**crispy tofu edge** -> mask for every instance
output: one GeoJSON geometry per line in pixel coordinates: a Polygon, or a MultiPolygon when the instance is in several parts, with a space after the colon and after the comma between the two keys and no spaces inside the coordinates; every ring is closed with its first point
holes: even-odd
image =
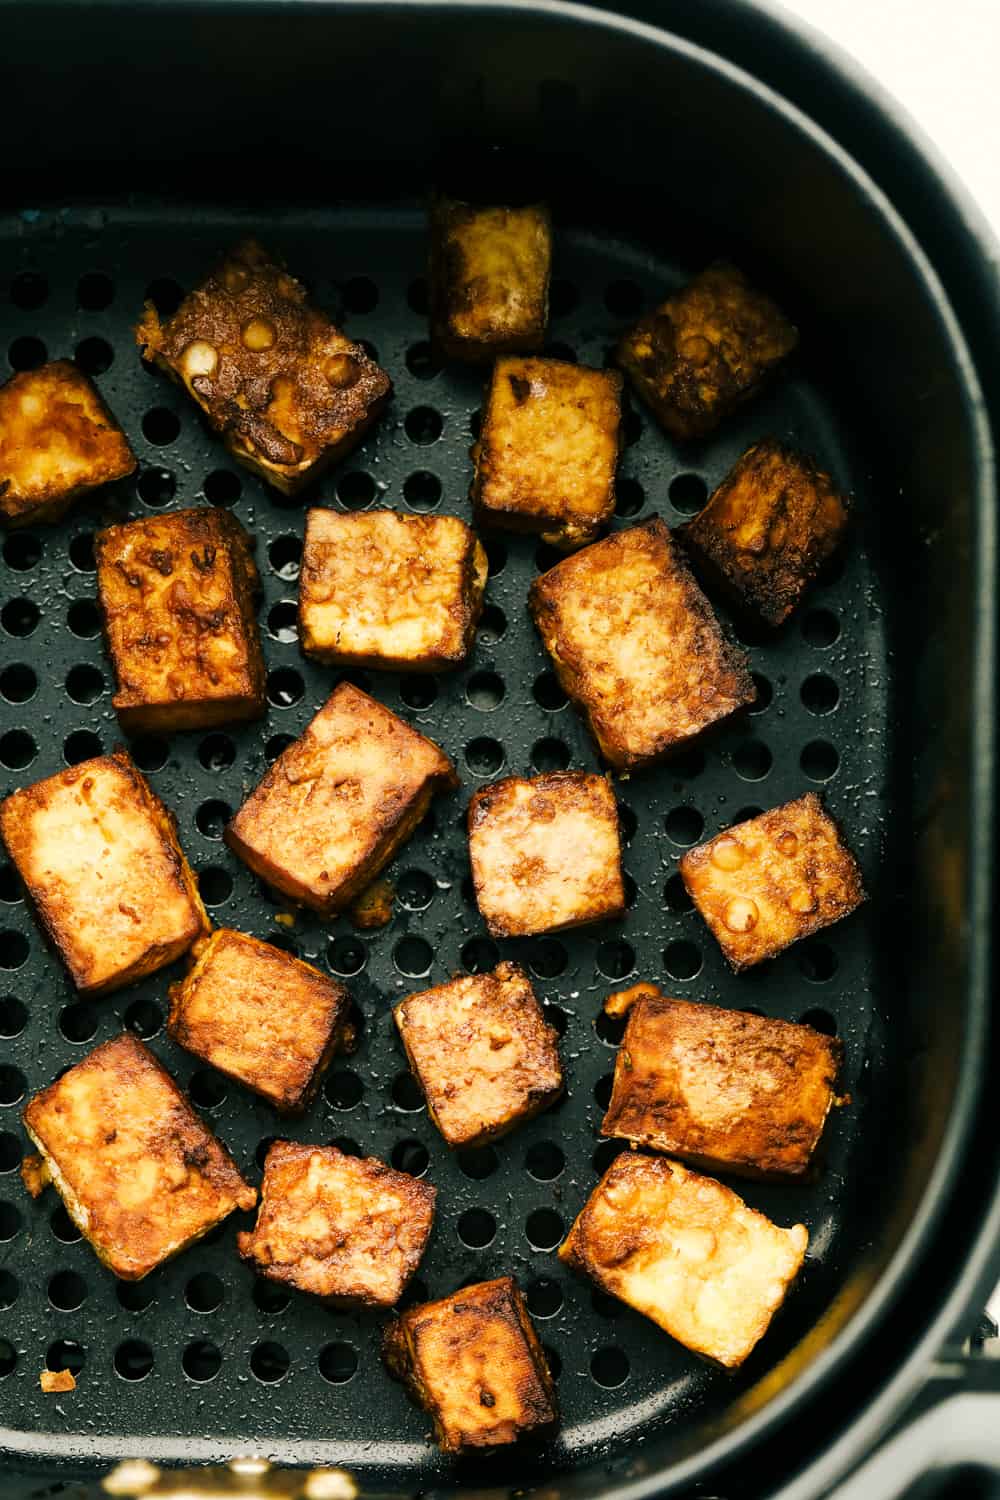
{"type": "Polygon", "coordinates": [[[527,333],[519,337],[493,340],[476,340],[463,338],[452,331],[450,313],[451,300],[456,286],[464,284],[454,265],[454,257],[449,255],[450,225],[456,210],[497,207],[506,205],[473,205],[461,200],[440,195],[432,202],[430,214],[430,247],[428,277],[430,334],[432,344],[445,358],[465,363],[485,363],[500,354],[533,353],[540,349],[546,334],[549,318],[548,298],[551,275],[552,235],[551,217],[547,205],[541,202],[523,206],[536,212],[548,237],[548,267],[545,275],[543,296],[534,325],[527,333]]]}

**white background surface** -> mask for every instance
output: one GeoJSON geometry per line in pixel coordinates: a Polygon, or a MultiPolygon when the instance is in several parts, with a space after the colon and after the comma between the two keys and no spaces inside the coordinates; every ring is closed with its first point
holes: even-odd
{"type": "Polygon", "coordinates": [[[1000,0],[784,0],[784,9],[828,35],[857,60],[902,104],[959,176],[1000,238],[1000,0]]]}

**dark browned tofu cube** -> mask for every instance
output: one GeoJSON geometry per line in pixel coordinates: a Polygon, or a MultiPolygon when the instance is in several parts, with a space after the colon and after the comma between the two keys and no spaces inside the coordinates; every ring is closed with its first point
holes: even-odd
{"type": "Polygon", "coordinates": [[[19,372],[0,388],[0,520],[10,527],[58,520],[76,498],[133,472],[137,463],[126,439],[92,382],[69,361],[55,361],[34,370],[19,372]]]}
{"type": "Polygon", "coordinates": [[[227,1151],[203,1123],[152,1053],[130,1033],[101,1045],[28,1103],[24,1112],[25,1129],[44,1160],[44,1177],[34,1177],[34,1188],[39,1191],[46,1178],[55,1185],[70,1216],[105,1265],[120,1279],[138,1280],[209,1232],[235,1209],[252,1209],[258,1195],[245,1181],[227,1151]]]}
{"type": "Polygon", "coordinates": [[[709,587],[714,583],[746,611],[775,627],[789,616],[824,563],[838,547],[848,521],[847,505],[829,478],[808,456],[767,438],[747,450],[698,515],[677,532],[709,587]]]}
{"type": "Polygon", "coordinates": [[[607,762],[628,771],[652,762],[697,738],[713,725],[754,700],[755,691],[744,653],[730,645],[666,525],[657,518],[598,541],[535,579],[528,596],[532,614],[564,690],[582,712],[607,762]]]}
{"type": "Polygon", "coordinates": [[[225,837],[230,846],[265,882],[297,902],[330,917],[348,905],[365,889],[420,823],[435,792],[458,785],[452,764],[437,746],[359,689],[343,681],[299,738],[279,756],[228,826],[225,837]]]}
{"type": "Polygon", "coordinates": [[[389,1371],[406,1385],[412,1398],[430,1415],[439,1447],[450,1453],[500,1446],[551,1429],[559,1418],[554,1384],[520,1290],[512,1277],[508,1276],[466,1287],[448,1297],[409,1309],[386,1329],[383,1352],[389,1371]]]}
{"type": "Polygon", "coordinates": [[[510,357],[496,361],[480,436],[473,452],[476,467],[471,494],[478,518],[485,525],[541,534],[546,542],[569,549],[592,540],[613,516],[615,501],[615,470],[618,457],[622,376],[616,372],[592,369],[553,359],[510,357]]]}
{"type": "Polygon", "coordinates": [[[180,511],[119,524],[98,532],[95,538],[98,593],[104,616],[105,636],[118,684],[113,703],[125,732],[167,732],[207,727],[259,717],[265,709],[265,672],[254,607],[259,582],[246,531],[230,513],[207,507],[180,511]]]}
{"type": "Polygon", "coordinates": [[[282,1112],[299,1112],[309,1103],[334,1052],[346,1049],[352,1039],[349,995],[343,987],[310,965],[256,938],[228,929],[219,929],[203,944],[187,977],[171,987],[168,1032],[175,1041],[219,1071],[259,1093],[282,1112]]]}
{"type": "Polygon", "coordinates": [[[317,508],[308,511],[300,579],[299,624],[303,652],[331,665],[358,665],[377,668],[436,670],[452,667],[464,661],[473,643],[488,572],[486,553],[469,526],[456,516],[404,516],[387,510],[349,513],[317,508]]]}
{"type": "Polygon", "coordinates": [[[578,772],[557,772],[530,778],[508,778],[475,792],[470,802],[468,818],[470,859],[477,904],[491,934],[498,937],[525,936],[562,930],[622,914],[625,903],[617,806],[612,788],[606,777],[578,772]]]}
{"type": "Polygon", "coordinates": [[[409,997],[395,1008],[394,1016],[412,1068],[424,1091],[429,1114],[450,1147],[470,1147],[498,1138],[545,1109],[561,1095],[563,1084],[556,1031],[548,1025],[526,974],[519,965],[504,962],[492,972],[464,977],[409,997]]]}
{"type": "Polygon", "coordinates": [[[733,969],[740,970],[780,953],[789,945],[847,916],[865,899],[860,870],[817,794],[810,793],[731,828],[686,853],[678,865],[685,887],[733,969]]]}
{"type": "Polygon", "coordinates": [[[712,431],[736,406],[754,394],[766,376],[796,347],[798,333],[769,297],[753,288],[737,268],[720,262],[709,267],[643,319],[619,343],[616,359],[669,434],[681,440],[696,439],[712,431]]]}
{"type": "Polygon", "coordinates": [[[391,390],[390,378],[364,351],[307,302],[305,288],[253,240],[240,243],[164,323],[149,302],[135,333],[145,359],[158,365],[188,391],[236,458],[279,490],[290,495],[352,449],[384,409],[391,390]]]}
{"type": "Polygon", "coordinates": [[[436,1189],[373,1158],[356,1158],[333,1148],[278,1141],[271,1146],[266,1158],[259,1215],[253,1231],[238,1234],[238,1252],[257,1272],[269,1279],[342,1306],[390,1307],[398,1301],[421,1259],[431,1231],[436,1189]]]}
{"type": "Polygon", "coordinates": [[[94,996],[131,984],[180,957],[209,927],[193,874],[177,842],[175,821],[124,751],[83,762],[11,795],[0,806],[0,831],[41,922],[80,992],[94,996]]]}
{"type": "Polygon", "coordinates": [[[431,210],[430,299],[431,334],[436,347],[448,358],[470,362],[486,361],[502,353],[536,351],[544,340],[548,316],[548,296],[551,254],[551,228],[547,208],[539,203],[522,207],[476,205],[439,196],[431,210]]]}
{"type": "Polygon", "coordinates": [[[807,1170],[835,1097],[835,1086],[843,1050],[840,1042],[803,1025],[666,997],[655,985],[640,985],[609,1000],[606,1010],[615,1015],[629,1009],[629,1018],[617,1058],[612,1095],[601,1133],[680,1157],[699,1167],[763,1177],[801,1177],[807,1170]]]}

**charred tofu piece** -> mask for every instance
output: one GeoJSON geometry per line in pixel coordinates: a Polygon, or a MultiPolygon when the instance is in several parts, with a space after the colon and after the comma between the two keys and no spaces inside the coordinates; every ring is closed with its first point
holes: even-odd
{"type": "Polygon", "coordinates": [[[69,361],[54,361],[35,370],[19,372],[0,388],[0,521],[11,527],[59,520],[76,498],[133,472],[137,464],[129,444],[92,382],[69,361]]]}
{"type": "Polygon", "coordinates": [[[236,1209],[252,1209],[257,1196],[223,1146],[200,1120],[186,1098],[150,1051],[131,1034],[126,1033],[100,1046],[29,1102],[24,1111],[24,1125],[71,1217],[103,1263],[121,1280],[138,1280],[206,1234],[236,1209]]]}
{"type": "Polygon", "coordinates": [[[554,1383],[523,1298],[514,1278],[506,1276],[464,1288],[445,1298],[410,1308],[388,1327],[384,1336],[384,1358],[391,1373],[405,1384],[413,1400],[431,1416],[437,1442],[446,1453],[501,1446],[552,1429],[559,1418],[554,1383]]]}
{"type": "Polygon", "coordinates": [[[693,440],[710,433],[739,404],[754,394],[767,375],[796,348],[798,333],[771,299],[750,285],[739,269],[721,262],[712,265],[640,321],[621,339],[616,358],[663,427],[676,439],[693,440]]]}
{"type": "Polygon", "coordinates": [[[352,449],[381,413],[392,389],[388,375],[355,343],[338,330],[322,312],[308,305],[305,288],[257,243],[250,239],[238,245],[164,323],[149,302],[135,334],[144,356],[185,387],[237,459],[283,493],[292,494],[352,449]]]}
{"type": "Polygon", "coordinates": [[[308,511],[300,580],[299,620],[303,652],[329,664],[428,671],[453,667],[465,659],[473,643],[487,577],[487,555],[468,524],[454,516],[403,516],[387,510],[349,513],[316,508],[308,511]]]}
{"type": "Polygon", "coordinates": [[[562,1260],[592,1278],[603,1289],[643,1314],[692,1351],[725,1368],[739,1367],[763,1336],[801,1266],[809,1237],[801,1223],[787,1229],[777,1226],[718,1181],[692,1172],[675,1161],[626,1152],[617,1157],[581,1211],[559,1253],[562,1260]]]}
{"type": "Polygon", "coordinates": [[[294,901],[330,917],[353,902],[416,829],[436,791],[454,788],[458,782],[451,762],[437,746],[362,691],[342,681],[300,737],[281,754],[230,823],[224,835],[228,844],[262,879],[294,901]]]}
{"type": "Polygon", "coordinates": [[[464,977],[409,997],[394,1009],[394,1016],[412,1069],[426,1096],[429,1115],[450,1147],[476,1146],[500,1137],[548,1107],[563,1091],[557,1032],[547,1024],[527,976],[519,965],[503,962],[492,972],[464,977]]]}
{"type": "Polygon", "coordinates": [[[809,457],[768,438],[747,450],[698,515],[677,532],[709,587],[714,583],[745,611],[772,626],[778,626],[790,615],[822,566],[839,545],[848,521],[847,504],[830,479],[809,457]]]}
{"type": "Polygon", "coordinates": [[[265,672],[254,607],[259,582],[246,531],[229,512],[200,507],[127,522],[101,530],[95,537],[98,593],[104,617],[106,639],[118,686],[113,703],[125,732],[169,732],[207,727],[259,717],[265,709],[265,672]]]}
{"type": "Polygon", "coordinates": [[[194,876],[177,842],[175,821],[123,750],[87,761],[10,795],[0,806],[0,832],[45,929],[80,992],[96,996],[135,982],[179,957],[210,929],[194,876]]]}
{"type": "Polygon", "coordinates": [[[397,1302],[421,1260],[431,1231],[436,1189],[373,1158],[355,1158],[333,1148],[278,1141],[272,1145],[266,1157],[259,1215],[253,1231],[238,1234],[238,1252],[262,1276],[342,1306],[391,1307],[397,1302]]]}
{"type": "Polygon", "coordinates": [[[546,333],[551,253],[551,228],[548,211],[542,203],[523,206],[479,206],[439,196],[431,210],[430,307],[432,341],[444,356],[460,361],[481,363],[505,352],[531,352],[541,346],[546,333]]]}
{"type": "Polygon", "coordinates": [[[632,770],[660,759],[674,748],[687,745],[713,725],[754,700],[755,691],[745,654],[729,644],[663,520],[653,519],[598,541],[535,579],[529,597],[531,612],[564,690],[582,712],[606,760],[617,769],[632,770]]]}
{"type": "Polygon", "coordinates": [[[612,518],[615,502],[615,470],[618,457],[622,378],[618,372],[592,369],[553,359],[510,357],[496,361],[480,437],[473,450],[475,473],[470,496],[482,524],[518,531],[541,533],[546,542],[569,550],[592,540],[612,518]]]}
{"type": "Polygon", "coordinates": [[[642,985],[611,999],[605,1009],[620,1015],[627,1001],[630,1014],[616,1063],[612,1095],[601,1133],[680,1157],[698,1167],[764,1177],[801,1177],[807,1170],[835,1097],[835,1087],[843,1050],[840,1042],[803,1025],[666,997],[655,985],[642,985]]]}
{"type": "Polygon", "coordinates": [[[470,802],[468,818],[470,855],[476,900],[489,932],[496,937],[525,936],[562,930],[623,914],[625,902],[617,808],[612,788],[606,777],[578,772],[558,772],[530,778],[507,778],[475,792],[470,802]]]}
{"type": "Polygon", "coordinates": [[[733,969],[738,971],[776,955],[793,943],[849,915],[865,898],[860,870],[817,794],[810,793],[731,828],[686,853],[678,865],[685,887],[733,969]]]}
{"type": "Polygon", "coordinates": [[[219,929],[203,944],[187,977],[171,987],[168,1031],[173,1040],[218,1070],[260,1094],[282,1112],[299,1112],[309,1103],[333,1054],[348,1047],[353,1037],[348,991],[313,967],[256,938],[228,929],[219,929]]]}

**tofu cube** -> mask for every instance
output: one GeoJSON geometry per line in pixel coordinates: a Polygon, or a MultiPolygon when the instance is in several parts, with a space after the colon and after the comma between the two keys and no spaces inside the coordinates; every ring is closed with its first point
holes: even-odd
{"type": "Polygon", "coordinates": [[[195,1113],[187,1099],[150,1051],[133,1035],[126,1033],[98,1047],[28,1103],[23,1114],[26,1131],[44,1160],[45,1176],[55,1185],[70,1216],[104,1264],[121,1280],[138,1280],[209,1232],[236,1209],[252,1209],[257,1196],[223,1146],[195,1113]]]}
{"type": "Polygon", "coordinates": [[[391,390],[390,378],[363,350],[335,327],[324,313],[308,304],[305,288],[254,240],[240,243],[164,323],[149,302],[135,334],[144,356],[188,390],[235,458],[283,493],[291,495],[352,449],[383,411],[391,390]]]}
{"type": "Polygon", "coordinates": [[[548,1107],[563,1091],[557,1032],[548,1025],[526,974],[518,964],[503,962],[492,972],[464,977],[409,997],[393,1010],[411,1068],[422,1086],[431,1118],[450,1147],[477,1146],[500,1137],[548,1107]]]}
{"type": "Polygon", "coordinates": [[[282,1112],[300,1112],[310,1102],[334,1053],[346,1049],[353,1038],[348,991],[314,967],[256,938],[228,929],[218,929],[202,945],[186,978],[171,987],[168,1031],[173,1040],[219,1071],[260,1094],[282,1112]]]}
{"type": "Polygon", "coordinates": [[[698,439],[713,431],[734,408],[754,394],[767,375],[795,348],[799,334],[771,299],[751,286],[739,269],[721,262],[712,265],[640,321],[621,339],[616,360],[629,375],[637,391],[666,430],[680,441],[698,439]]]}
{"type": "Polygon", "coordinates": [[[623,914],[625,903],[617,806],[612,788],[606,777],[578,772],[557,772],[530,778],[507,778],[475,792],[470,802],[468,818],[470,859],[477,904],[493,937],[525,936],[562,930],[623,914]]]}
{"type": "Polygon", "coordinates": [[[299,622],[303,652],[327,664],[438,671],[462,663],[472,646],[488,573],[486,553],[467,523],[454,516],[403,516],[387,510],[349,513],[317,508],[308,511],[300,579],[299,622]]]}
{"type": "Polygon", "coordinates": [[[0,520],[10,528],[59,520],[76,498],[133,472],[137,462],[126,439],[92,382],[70,362],[59,360],[30,371],[19,372],[0,388],[0,520]]]}
{"type": "Polygon", "coordinates": [[[646,1316],[693,1352],[727,1369],[740,1366],[764,1334],[803,1263],[809,1233],[801,1223],[784,1229],[750,1207],[726,1186],[670,1160],[626,1152],[618,1156],[594,1190],[559,1251],[560,1259],[592,1278],[598,1286],[646,1316]]]}
{"type": "Polygon", "coordinates": [[[547,327],[551,248],[551,226],[547,208],[542,203],[516,207],[499,205],[481,206],[439,196],[431,207],[430,294],[431,333],[434,344],[447,359],[478,363],[508,352],[530,352],[541,347],[547,327]]]}
{"type": "Polygon", "coordinates": [[[504,1276],[491,1281],[471,1285],[445,1298],[410,1308],[386,1329],[383,1346],[385,1361],[391,1373],[405,1384],[411,1396],[431,1417],[437,1442],[445,1452],[453,1453],[510,1444],[527,1435],[551,1430],[559,1418],[554,1384],[521,1292],[512,1276],[504,1276]]]}
{"type": "Polygon", "coordinates": [[[238,1253],[262,1276],[344,1307],[391,1307],[397,1302],[421,1260],[431,1231],[436,1189],[373,1158],[355,1158],[333,1147],[321,1147],[280,1140],[272,1145],[266,1157],[259,1215],[254,1230],[238,1234],[238,1253]]]}
{"type": "Polygon", "coordinates": [[[439,747],[353,685],[342,681],[299,738],[279,756],[224,832],[227,843],[262,879],[289,898],[328,917],[352,904],[419,825],[435,792],[458,785],[453,766],[439,747]]]}
{"type": "Polygon", "coordinates": [[[749,614],[774,627],[779,625],[790,615],[824,563],[837,548],[848,522],[848,508],[827,474],[819,469],[811,458],[768,438],[748,448],[700,513],[677,532],[709,587],[715,584],[749,614]]]}
{"type": "Polygon", "coordinates": [[[761,1177],[801,1177],[806,1173],[833,1103],[843,1049],[840,1042],[803,1025],[666,997],[655,985],[641,985],[611,999],[606,1009],[621,1014],[623,1000],[629,1004],[629,1018],[617,1058],[611,1099],[601,1133],[682,1158],[698,1167],[761,1177]]]}
{"type": "Polygon", "coordinates": [[[685,887],[733,969],[738,971],[776,955],[793,943],[849,915],[865,898],[860,870],[817,794],[810,793],[726,830],[685,854],[678,865],[685,887]]]}
{"type": "Polygon", "coordinates": [[[593,540],[613,515],[615,503],[615,469],[618,460],[622,378],[618,372],[592,369],[558,360],[524,356],[499,359],[494,368],[479,440],[473,450],[475,469],[471,497],[481,524],[513,530],[538,533],[551,545],[571,549],[593,540]]]}
{"type": "Polygon", "coordinates": [[[632,770],[663,758],[673,749],[688,745],[715,724],[753,701],[756,696],[745,653],[729,644],[664,521],[655,518],[600,540],[536,578],[529,593],[530,611],[564,689],[583,714],[605,760],[620,770],[632,770]]]}
{"type": "Polygon", "coordinates": [[[194,876],[177,842],[175,821],[124,750],[89,760],[11,794],[0,805],[0,832],[44,928],[81,993],[94,996],[134,983],[178,958],[210,929],[194,876]]]}
{"type": "Polygon", "coordinates": [[[259,582],[247,532],[229,512],[202,507],[126,522],[99,531],[95,537],[98,594],[104,617],[105,635],[118,686],[112,702],[127,733],[191,730],[260,717],[265,708],[265,671],[254,608],[259,582]]]}

